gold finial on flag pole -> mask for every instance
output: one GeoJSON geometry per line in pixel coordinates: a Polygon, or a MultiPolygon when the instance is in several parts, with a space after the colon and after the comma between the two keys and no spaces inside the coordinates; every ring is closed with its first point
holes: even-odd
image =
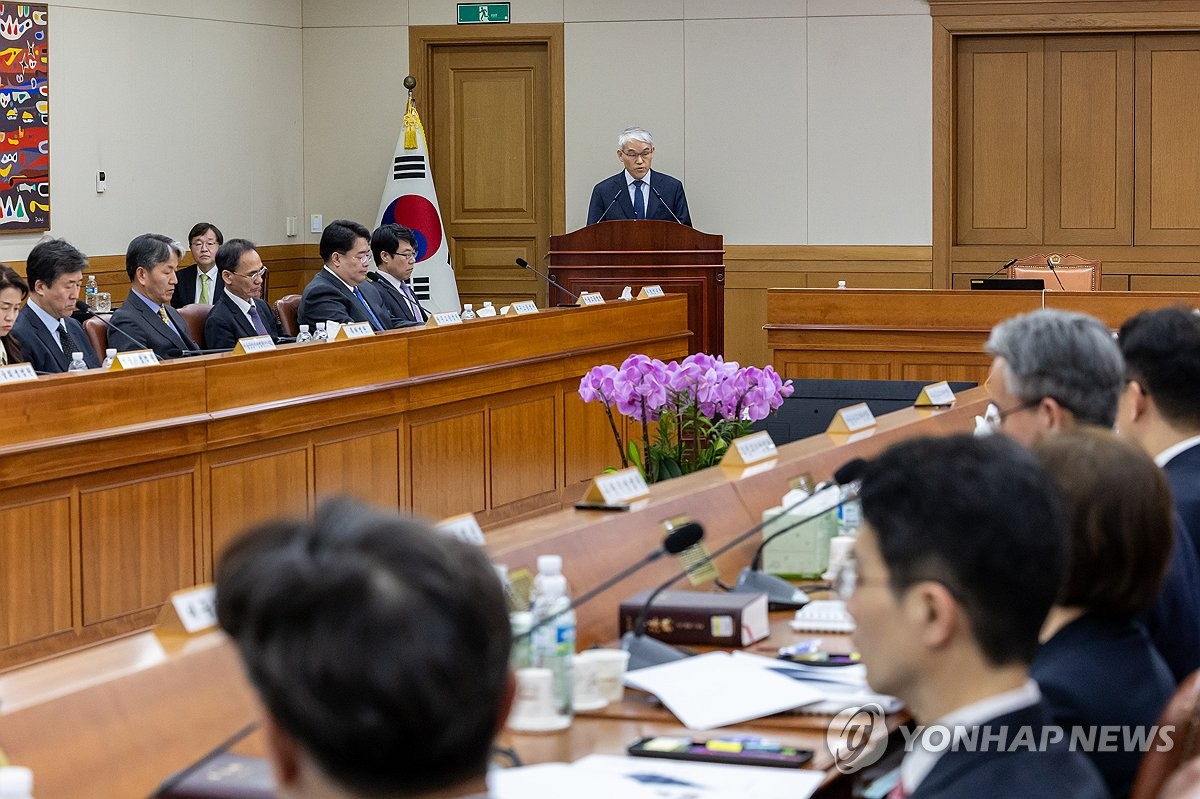
{"type": "Polygon", "coordinates": [[[403,145],[406,150],[417,150],[416,129],[419,123],[413,100],[413,90],[416,84],[416,79],[411,75],[407,75],[403,81],[404,87],[409,91],[404,119],[404,140],[403,145]]]}

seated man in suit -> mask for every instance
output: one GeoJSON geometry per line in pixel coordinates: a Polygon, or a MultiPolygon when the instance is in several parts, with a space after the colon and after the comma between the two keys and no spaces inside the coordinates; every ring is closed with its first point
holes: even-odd
{"type": "Polygon", "coordinates": [[[1119,415],[1119,433],[1137,442],[1165,471],[1171,486],[1175,506],[1185,525],[1196,550],[1200,553],[1200,316],[1184,307],[1141,312],[1123,324],[1120,331],[1119,346],[1125,359],[1127,380],[1121,399],[1119,415]]]}
{"type": "Polygon", "coordinates": [[[590,199],[587,224],[615,220],[656,219],[692,225],[682,182],[664,173],[651,171],[654,146],[651,134],[644,129],[632,127],[622,131],[618,138],[617,158],[625,167],[624,171],[597,184],[594,188],[590,199]]]}
{"type": "Polygon", "coordinates": [[[271,522],[238,539],[224,552],[215,574],[219,624],[231,636],[263,701],[267,746],[282,797],[484,797],[492,742],[507,716],[515,685],[508,667],[511,635],[503,589],[483,551],[418,522],[337,499],[321,506],[312,520],[271,522]]]}
{"type": "Polygon", "coordinates": [[[1107,797],[1106,789],[1093,764],[1080,752],[1069,750],[1069,737],[1052,744],[1042,731],[1052,723],[1036,684],[1029,678],[1029,665],[1038,646],[1039,631],[1058,590],[1065,555],[1064,510],[1048,478],[1028,451],[1006,437],[955,436],[909,440],[889,448],[863,472],[861,495],[864,522],[854,546],[854,564],[843,595],[857,626],[853,636],[873,690],[902,698],[924,731],[907,742],[896,795],[918,799],[941,797],[1107,797]],[[1021,735],[1031,736],[1033,743],[1019,744],[1021,735]]]}
{"type": "Polygon", "coordinates": [[[278,340],[280,334],[275,315],[261,297],[264,276],[267,270],[253,243],[245,239],[235,238],[223,243],[217,253],[216,263],[226,289],[214,304],[205,324],[205,341],[208,348],[217,349],[233,348],[240,338],[266,335],[278,340]]]}
{"type": "Polygon", "coordinates": [[[333,321],[345,324],[356,322],[369,322],[375,331],[387,330],[396,326],[376,288],[366,280],[371,260],[370,233],[362,224],[347,220],[335,220],[326,227],[322,234],[319,249],[324,265],[304,289],[297,313],[299,325],[307,324],[315,328],[315,323],[333,321]]]}
{"type": "MultiPolygon", "coordinates": [[[[1028,446],[1044,437],[1082,425],[1097,425],[1111,430],[1115,422],[1120,395],[1126,382],[1122,355],[1109,330],[1098,320],[1084,314],[1045,308],[1005,320],[994,328],[984,348],[994,357],[986,386],[997,410],[1001,431],[1028,446]]],[[[1200,558],[1188,535],[1178,535],[1173,544],[1171,562],[1160,595],[1141,620],[1178,681],[1200,666],[1200,558]]]]}
{"type": "Polygon", "coordinates": [[[377,289],[384,303],[399,327],[423,324],[429,318],[419,303],[408,281],[415,267],[417,255],[416,238],[410,230],[397,224],[389,223],[377,228],[371,235],[371,249],[378,271],[368,272],[368,278],[377,289]]]}
{"type": "Polygon", "coordinates": [[[73,352],[81,352],[88,368],[98,368],[101,364],[81,324],[72,317],[80,291],[88,258],[81,252],[63,239],[42,241],[33,248],[27,259],[26,274],[30,291],[27,303],[20,311],[12,331],[20,346],[23,356],[37,371],[55,373],[67,372],[73,352]]]}
{"type": "Polygon", "coordinates": [[[189,337],[187,324],[175,309],[169,305],[176,283],[176,270],[183,250],[181,245],[165,235],[148,233],[137,236],[129,243],[126,255],[126,270],[131,282],[130,292],[125,301],[112,317],[111,324],[118,330],[109,332],[110,345],[122,351],[151,348],[160,359],[178,358],[184,351],[197,349],[195,342],[189,337]]]}
{"type": "Polygon", "coordinates": [[[215,259],[218,249],[224,242],[223,234],[216,226],[208,222],[199,222],[192,227],[188,237],[189,247],[195,263],[177,271],[177,282],[171,300],[172,307],[179,308],[189,304],[214,304],[224,291],[224,286],[219,276],[219,270],[215,263],[215,259]]]}

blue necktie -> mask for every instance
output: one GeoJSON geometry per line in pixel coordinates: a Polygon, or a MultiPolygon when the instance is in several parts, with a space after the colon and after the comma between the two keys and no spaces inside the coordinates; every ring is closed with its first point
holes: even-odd
{"type": "Polygon", "coordinates": [[[641,180],[634,180],[632,184],[635,190],[633,206],[635,219],[645,219],[645,203],[642,192],[642,186],[646,184],[641,180]]]}
{"type": "Polygon", "coordinates": [[[382,331],[386,329],[381,323],[370,307],[360,289],[356,286],[353,291],[356,296],[366,310],[374,326],[377,331],[382,331]]]}

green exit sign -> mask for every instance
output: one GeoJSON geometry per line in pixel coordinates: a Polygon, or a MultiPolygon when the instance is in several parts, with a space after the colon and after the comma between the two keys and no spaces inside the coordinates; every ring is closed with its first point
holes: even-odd
{"type": "Polygon", "coordinates": [[[510,23],[510,3],[501,3],[479,4],[461,3],[457,5],[458,19],[458,24],[473,24],[510,23]]]}

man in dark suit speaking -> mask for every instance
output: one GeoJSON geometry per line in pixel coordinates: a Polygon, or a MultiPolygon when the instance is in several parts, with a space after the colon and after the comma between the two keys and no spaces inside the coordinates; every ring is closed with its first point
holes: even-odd
{"type": "Polygon", "coordinates": [[[601,221],[646,219],[672,221],[691,226],[690,215],[682,182],[668,175],[650,170],[655,147],[651,134],[642,128],[630,127],[621,132],[618,139],[617,158],[625,166],[624,171],[597,184],[594,188],[590,200],[587,224],[594,224],[601,221]]]}
{"type": "Polygon", "coordinates": [[[217,349],[233,348],[240,338],[268,335],[277,340],[280,332],[274,314],[261,297],[264,277],[267,271],[253,243],[245,239],[234,238],[221,245],[216,255],[215,262],[226,290],[217,298],[205,323],[205,342],[207,347],[217,349]]]}

